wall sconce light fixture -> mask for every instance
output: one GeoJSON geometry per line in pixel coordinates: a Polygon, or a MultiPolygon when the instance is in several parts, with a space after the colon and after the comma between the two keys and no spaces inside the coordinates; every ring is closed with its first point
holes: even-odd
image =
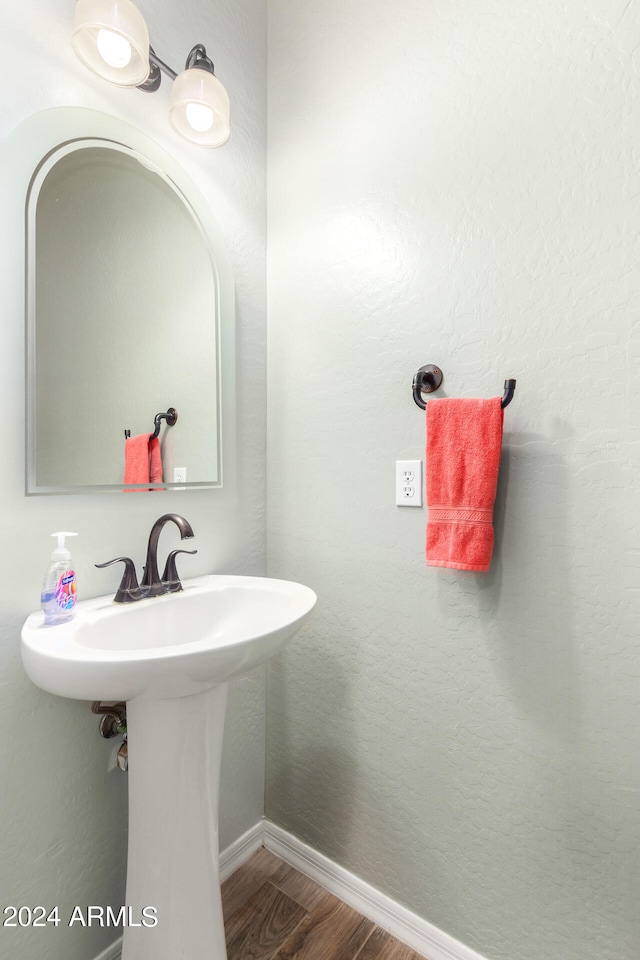
{"type": "Polygon", "coordinates": [[[144,18],[131,0],[77,0],[72,41],[75,51],[84,64],[100,77],[122,86],[135,86],[147,92],[154,92],[160,87],[162,72],[173,80],[169,103],[169,119],[175,130],[187,140],[203,146],[216,147],[226,142],[230,134],[229,118],[230,106],[226,90],[215,75],[212,61],[207,57],[205,47],[199,43],[193,47],[187,58],[184,71],[178,74],[158,57],[150,45],[148,31],[144,18]]]}

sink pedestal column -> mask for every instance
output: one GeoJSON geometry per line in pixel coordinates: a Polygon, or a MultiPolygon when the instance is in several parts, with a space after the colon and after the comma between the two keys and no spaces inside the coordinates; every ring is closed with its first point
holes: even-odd
{"type": "Polygon", "coordinates": [[[227,692],[227,683],[191,697],[161,700],[138,699],[127,702],[129,773],[129,831],[126,900],[131,922],[144,925],[125,927],[121,960],[227,960],[219,881],[218,813],[221,755],[227,692]],[[154,908],[158,923],[152,927],[154,913],[147,908],[154,908]]]}

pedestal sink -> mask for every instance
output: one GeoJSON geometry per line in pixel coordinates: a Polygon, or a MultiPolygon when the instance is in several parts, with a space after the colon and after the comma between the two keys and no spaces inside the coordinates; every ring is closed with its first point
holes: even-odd
{"type": "Polygon", "coordinates": [[[273,656],[309,616],[317,600],[314,592],[303,585],[275,579],[213,575],[183,581],[184,592],[117,605],[107,596],[78,603],[73,621],[45,628],[41,612],[30,616],[22,629],[22,655],[25,672],[36,685],[51,693],[80,700],[127,701],[129,768],[129,837],[126,906],[134,923],[155,915],[145,908],[155,908],[156,926],[127,926],[124,930],[122,960],[226,960],[218,865],[218,806],[221,750],[228,681],[273,656]]]}

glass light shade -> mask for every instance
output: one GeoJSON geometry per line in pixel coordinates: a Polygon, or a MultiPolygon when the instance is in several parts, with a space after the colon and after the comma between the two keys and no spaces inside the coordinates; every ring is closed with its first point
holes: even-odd
{"type": "Polygon", "coordinates": [[[229,116],[230,110],[229,98],[225,89],[216,76],[203,68],[193,67],[182,72],[172,84],[169,103],[169,118],[174,129],[187,140],[203,146],[216,147],[226,142],[230,134],[229,116]]]}
{"type": "Polygon", "coordinates": [[[77,0],[72,41],[76,53],[86,66],[101,77],[119,85],[134,86],[141,84],[147,79],[150,70],[149,57],[149,34],[144,18],[140,12],[130,0],[77,0]]]}

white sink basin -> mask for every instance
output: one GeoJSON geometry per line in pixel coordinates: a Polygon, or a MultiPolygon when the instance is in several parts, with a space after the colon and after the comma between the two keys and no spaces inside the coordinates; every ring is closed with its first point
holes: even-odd
{"type": "Polygon", "coordinates": [[[115,604],[110,596],[79,602],[74,619],[58,626],[44,626],[42,613],[31,614],[22,629],[22,657],[26,673],[37,686],[59,696],[86,700],[127,701],[139,697],[158,699],[189,696],[205,690],[251,668],[274,655],[310,614],[317,600],[314,592],[302,584],[266,578],[210,575],[183,581],[183,592],[126,604],[115,604]]]}
{"type": "Polygon", "coordinates": [[[184,592],[118,605],[107,596],[78,603],[75,618],[65,624],[45,628],[42,613],[30,615],[22,629],[22,656],[26,673],[35,684],[56,695],[86,700],[127,701],[129,826],[126,903],[136,922],[124,930],[121,960],[227,960],[219,882],[218,843],[218,812],[221,755],[228,679],[270,658],[309,616],[317,600],[314,591],[300,584],[273,579],[214,575],[183,581],[184,592]],[[157,927],[142,926],[140,920],[145,905],[156,908],[157,927]]]}

